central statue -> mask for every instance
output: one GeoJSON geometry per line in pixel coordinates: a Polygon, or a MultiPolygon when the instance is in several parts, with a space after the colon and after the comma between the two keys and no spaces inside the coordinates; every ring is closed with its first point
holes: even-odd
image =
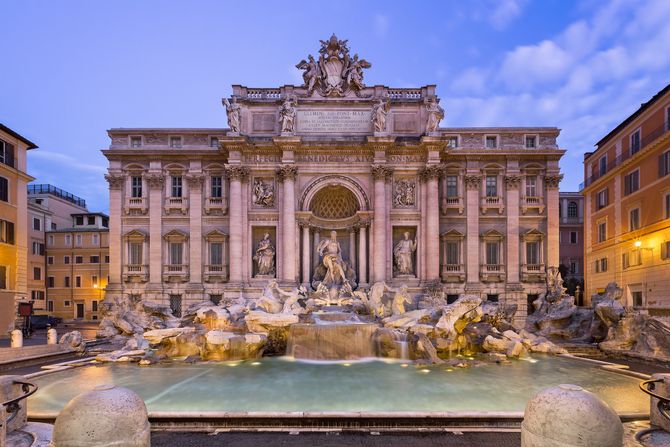
{"type": "Polygon", "coordinates": [[[316,250],[322,259],[321,264],[315,269],[312,286],[317,290],[320,286],[324,286],[329,289],[338,288],[347,283],[352,287],[356,285],[354,272],[350,265],[342,258],[342,252],[340,244],[337,239],[337,231],[331,231],[330,238],[320,241],[316,248],[316,250]]]}

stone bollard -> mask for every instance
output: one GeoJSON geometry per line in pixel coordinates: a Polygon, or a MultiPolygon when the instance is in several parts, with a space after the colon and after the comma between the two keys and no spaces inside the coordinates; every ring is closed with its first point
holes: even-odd
{"type": "Polygon", "coordinates": [[[521,447],[623,447],[623,426],[617,414],[605,403],[596,396],[576,385],[565,384],[544,389],[540,391],[527,403],[521,428],[521,447]]]}
{"type": "Polygon", "coordinates": [[[59,414],[55,422],[53,434],[53,447],[150,447],[150,428],[146,406],[141,398],[134,392],[128,389],[111,385],[101,385],[96,387],[91,391],[80,394],[71,400],[59,414]]]}
{"type": "Polygon", "coordinates": [[[49,328],[47,331],[47,344],[50,345],[54,345],[58,344],[58,341],[57,332],[55,328],[49,328]]]}
{"type": "Polygon", "coordinates": [[[18,329],[15,329],[11,331],[11,347],[14,348],[19,348],[23,347],[23,335],[22,331],[18,329]]]}

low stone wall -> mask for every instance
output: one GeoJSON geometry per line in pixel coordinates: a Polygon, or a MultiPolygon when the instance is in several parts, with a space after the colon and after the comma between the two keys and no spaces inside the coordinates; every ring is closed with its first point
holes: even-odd
{"type": "Polygon", "coordinates": [[[52,355],[63,354],[75,351],[70,346],[64,345],[37,345],[35,346],[26,346],[19,348],[0,348],[0,365],[35,358],[52,355]]]}

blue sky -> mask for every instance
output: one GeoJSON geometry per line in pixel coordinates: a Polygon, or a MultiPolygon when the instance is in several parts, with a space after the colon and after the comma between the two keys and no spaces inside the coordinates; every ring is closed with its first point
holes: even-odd
{"type": "Polygon", "coordinates": [[[318,50],[318,39],[326,39],[332,33],[349,40],[349,47],[374,65],[366,73],[366,83],[402,87],[436,84],[447,114],[442,126],[556,126],[563,129],[559,144],[568,151],[561,164],[565,177],[560,189],[573,191],[582,180],[582,154],[592,149],[594,143],[670,81],[670,1],[540,0],[405,1],[273,2],[267,1],[96,1],[4,0],[0,6],[4,68],[0,72],[0,121],[41,146],[29,154],[29,172],[41,182],[54,184],[87,199],[91,210],[107,210],[106,160],[99,152],[110,143],[105,131],[112,127],[225,127],[226,119],[219,98],[230,95],[230,84],[266,87],[302,82],[295,63],[318,50]]]}

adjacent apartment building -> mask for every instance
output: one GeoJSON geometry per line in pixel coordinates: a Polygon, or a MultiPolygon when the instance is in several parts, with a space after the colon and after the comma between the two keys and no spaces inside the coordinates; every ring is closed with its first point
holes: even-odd
{"type": "Polygon", "coordinates": [[[576,286],[580,284],[580,294],[576,298],[579,303],[583,295],[583,289],[584,265],[583,258],[584,240],[583,233],[584,211],[584,199],[581,192],[559,192],[559,211],[560,233],[559,237],[560,245],[560,263],[563,267],[564,277],[565,283],[568,288],[569,293],[576,293],[576,286]]]}
{"type": "Polygon", "coordinates": [[[47,310],[51,315],[68,320],[98,320],[100,316],[100,303],[104,298],[104,290],[108,282],[109,260],[109,244],[108,215],[101,213],[84,212],[71,214],[71,223],[69,227],[46,232],[46,268],[47,310]]]}
{"type": "Polygon", "coordinates": [[[604,289],[609,282],[615,282],[624,288],[627,304],[648,310],[650,314],[663,315],[670,313],[670,184],[670,86],[669,84],[599,141],[594,152],[585,154],[584,164],[585,172],[585,218],[586,298],[604,289]]]}
{"type": "Polygon", "coordinates": [[[16,304],[27,299],[27,257],[28,235],[26,220],[28,215],[26,185],[33,179],[26,172],[27,151],[38,147],[34,143],[0,123],[0,337],[6,337],[14,327],[16,311],[16,304]]]}
{"type": "Polygon", "coordinates": [[[73,214],[88,212],[85,200],[50,184],[29,184],[28,189],[28,225],[29,229],[28,248],[28,295],[33,302],[33,309],[39,313],[48,312],[48,301],[52,301],[51,307],[53,308],[53,300],[47,300],[48,293],[47,284],[47,232],[72,227],[73,223],[73,214]]]}

